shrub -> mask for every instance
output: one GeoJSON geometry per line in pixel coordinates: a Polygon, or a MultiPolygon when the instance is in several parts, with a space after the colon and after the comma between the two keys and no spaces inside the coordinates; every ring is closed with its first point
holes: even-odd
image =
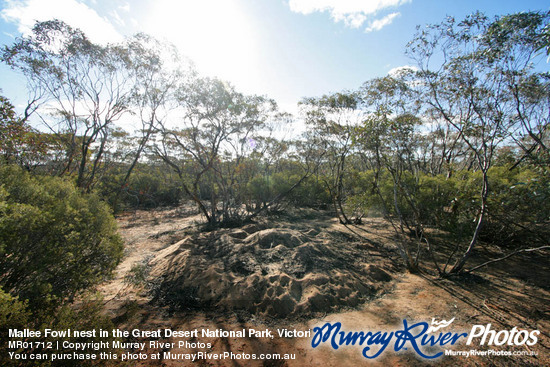
{"type": "Polygon", "coordinates": [[[59,178],[47,177],[34,177],[15,166],[0,165],[0,285],[6,291],[23,299],[28,299],[31,310],[46,306],[56,306],[67,300],[72,300],[79,292],[105,279],[114,269],[122,257],[122,242],[116,232],[116,223],[107,205],[95,195],[84,195],[70,183],[59,178]]]}
{"type": "MultiPolygon", "coordinates": [[[[55,350],[44,348],[42,343],[53,342],[59,339],[44,336],[44,332],[46,328],[53,330],[96,330],[96,337],[66,337],[61,340],[84,343],[91,342],[108,342],[112,346],[112,341],[116,339],[110,333],[108,337],[99,337],[99,330],[112,330],[116,326],[109,318],[103,315],[103,305],[102,298],[91,295],[82,299],[78,306],[72,305],[64,305],[56,309],[40,309],[30,312],[27,304],[5,292],[0,287],[0,335],[4,336],[0,340],[0,366],[7,366],[80,366],[109,365],[106,361],[98,359],[94,360],[61,360],[57,361],[45,360],[33,360],[29,355],[40,353],[51,354],[72,353],[74,349],[63,349],[55,350]],[[15,340],[19,338],[8,338],[9,329],[21,329],[41,330],[43,336],[31,339],[35,342],[30,347],[17,349],[9,348],[8,340],[15,340]],[[22,355],[20,360],[10,358],[9,351],[22,355]]],[[[107,346],[95,351],[96,354],[103,352],[117,352],[107,346]]]]}
{"type": "Polygon", "coordinates": [[[97,190],[100,196],[106,200],[113,208],[115,212],[131,209],[142,208],[147,209],[164,206],[177,206],[183,196],[180,180],[167,169],[154,165],[149,165],[138,164],[134,170],[127,183],[121,187],[121,183],[126,174],[127,167],[122,167],[114,168],[103,176],[97,190]]]}

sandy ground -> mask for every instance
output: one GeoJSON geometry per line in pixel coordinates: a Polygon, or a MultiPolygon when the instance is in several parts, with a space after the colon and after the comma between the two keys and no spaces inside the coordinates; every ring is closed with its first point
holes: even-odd
{"type": "MultiPolygon", "coordinates": [[[[394,366],[550,366],[550,296],[548,286],[549,263],[547,254],[520,255],[504,263],[499,263],[476,275],[454,280],[439,280],[427,275],[414,275],[405,271],[393,246],[394,237],[390,225],[379,219],[369,219],[360,226],[344,227],[324,213],[305,212],[292,217],[271,218],[252,226],[212,233],[197,233],[197,223],[201,220],[192,210],[172,209],[124,214],[118,218],[120,232],[126,242],[126,256],[118,268],[114,279],[101,287],[106,307],[123,328],[189,330],[295,329],[309,330],[328,322],[340,322],[345,331],[396,330],[403,327],[403,319],[416,322],[456,318],[450,329],[454,332],[469,332],[473,325],[491,323],[493,330],[527,329],[540,331],[539,342],[533,346],[505,346],[492,349],[535,352],[537,356],[513,356],[442,357],[433,362],[419,358],[411,350],[395,352],[389,348],[378,358],[369,361],[361,355],[361,346],[343,346],[336,351],[327,345],[311,348],[311,338],[259,337],[232,338],[228,337],[190,339],[190,342],[211,343],[207,350],[199,346],[166,348],[147,348],[149,354],[160,352],[185,353],[204,351],[211,353],[293,353],[296,359],[282,360],[203,360],[192,362],[178,360],[138,361],[131,365],[179,366],[184,365],[215,366],[353,366],[357,365],[394,366]]],[[[454,350],[472,350],[462,342],[450,347],[454,350]]],[[[165,338],[163,342],[177,342],[183,338],[165,338]]]]}

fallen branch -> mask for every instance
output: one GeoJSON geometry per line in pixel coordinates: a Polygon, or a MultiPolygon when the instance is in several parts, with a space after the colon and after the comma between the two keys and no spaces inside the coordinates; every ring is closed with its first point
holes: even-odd
{"type": "Polygon", "coordinates": [[[530,248],[517,250],[503,257],[491,260],[474,267],[474,268],[465,271],[466,273],[470,273],[478,269],[488,265],[492,263],[499,262],[519,253],[536,251],[550,248],[549,244],[544,246],[542,246],[535,248],[530,248]]]}

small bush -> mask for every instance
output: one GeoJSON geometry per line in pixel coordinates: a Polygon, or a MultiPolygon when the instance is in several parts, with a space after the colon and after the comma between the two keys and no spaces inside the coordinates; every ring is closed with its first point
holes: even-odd
{"type": "Polygon", "coordinates": [[[17,167],[1,165],[0,171],[0,285],[6,291],[23,299],[27,299],[31,308],[35,309],[47,306],[55,307],[66,300],[70,300],[81,291],[105,279],[114,269],[122,257],[122,242],[116,231],[116,223],[107,205],[95,195],[85,195],[76,189],[73,184],[58,178],[46,177],[34,177],[17,167]]]}

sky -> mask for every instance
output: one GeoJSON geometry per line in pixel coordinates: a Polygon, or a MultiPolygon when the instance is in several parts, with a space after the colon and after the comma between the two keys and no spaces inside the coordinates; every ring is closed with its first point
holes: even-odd
{"type": "MultiPolygon", "coordinates": [[[[439,23],[448,15],[461,19],[478,10],[490,16],[533,10],[550,10],[548,0],[497,1],[481,0],[211,0],[136,0],[0,0],[0,45],[9,45],[22,35],[27,35],[35,22],[56,18],[82,30],[96,43],[116,42],[138,32],[143,32],[176,45],[180,52],[191,59],[202,74],[219,77],[230,82],[239,90],[245,93],[265,95],[276,100],[283,110],[295,112],[297,102],[303,98],[359,88],[364,81],[388,74],[392,69],[413,63],[404,54],[406,43],[412,39],[417,25],[439,23]]],[[[17,106],[26,102],[25,80],[4,65],[0,65],[0,90],[17,106]]]]}

